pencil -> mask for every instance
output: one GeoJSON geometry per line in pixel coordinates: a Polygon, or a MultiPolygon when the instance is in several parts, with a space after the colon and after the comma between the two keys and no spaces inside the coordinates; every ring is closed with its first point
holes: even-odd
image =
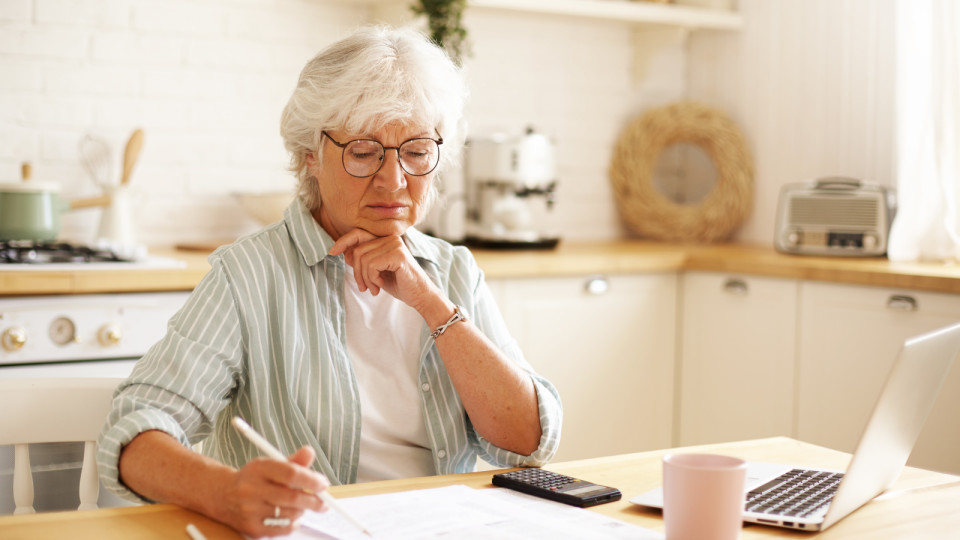
{"type": "Polygon", "coordinates": [[[192,523],[188,523],[186,526],[186,530],[188,534],[192,540],[208,540],[199,529],[192,523]]]}
{"type": "MultiPolygon", "coordinates": [[[[234,427],[270,458],[282,461],[287,461],[287,457],[285,456],[239,416],[235,416],[232,420],[234,427]]],[[[348,520],[370,537],[372,536],[368,529],[362,523],[343,508],[336,499],[325,490],[319,493],[316,493],[309,490],[302,490],[322,499],[329,506],[340,513],[348,520]]]]}

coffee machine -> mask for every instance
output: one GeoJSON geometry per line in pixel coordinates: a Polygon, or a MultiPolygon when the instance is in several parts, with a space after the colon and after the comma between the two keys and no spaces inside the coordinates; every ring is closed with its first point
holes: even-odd
{"type": "Polygon", "coordinates": [[[555,247],[559,241],[559,236],[544,228],[542,217],[544,211],[550,212],[554,204],[557,183],[554,146],[548,137],[529,129],[521,136],[496,135],[468,140],[465,149],[465,177],[467,201],[467,214],[465,243],[478,247],[501,249],[547,249],[555,247]]]}

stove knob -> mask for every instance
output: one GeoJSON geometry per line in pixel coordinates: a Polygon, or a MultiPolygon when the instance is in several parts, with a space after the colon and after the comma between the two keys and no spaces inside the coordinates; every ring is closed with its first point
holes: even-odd
{"type": "Polygon", "coordinates": [[[108,324],[101,327],[98,333],[98,339],[101,344],[108,347],[117,345],[121,341],[122,333],[118,325],[112,324],[108,324]]]}
{"type": "Polygon", "coordinates": [[[5,351],[16,351],[22,348],[27,343],[27,337],[26,330],[22,327],[16,326],[5,329],[0,339],[0,343],[5,351]]]}

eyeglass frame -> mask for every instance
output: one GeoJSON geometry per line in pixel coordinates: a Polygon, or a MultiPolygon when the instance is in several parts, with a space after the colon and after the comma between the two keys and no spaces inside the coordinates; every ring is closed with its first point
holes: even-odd
{"type": "Polygon", "coordinates": [[[386,151],[390,149],[396,150],[398,162],[404,173],[417,177],[425,176],[435,171],[439,164],[440,158],[439,153],[440,147],[443,143],[443,138],[436,132],[439,139],[435,139],[428,137],[416,137],[405,140],[395,147],[389,147],[374,139],[355,139],[342,143],[335,140],[324,129],[320,133],[336,146],[341,149],[341,164],[345,172],[351,176],[357,178],[369,178],[377,174],[382,168],[385,162],[386,151]],[[376,143],[383,148],[383,156],[377,169],[368,175],[362,176],[355,175],[348,170],[345,161],[345,148],[352,143],[360,141],[367,141],[376,143]],[[437,144],[437,161],[429,171],[419,174],[415,174],[407,171],[400,157],[399,149],[409,142],[422,139],[431,140],[437,144]]]}

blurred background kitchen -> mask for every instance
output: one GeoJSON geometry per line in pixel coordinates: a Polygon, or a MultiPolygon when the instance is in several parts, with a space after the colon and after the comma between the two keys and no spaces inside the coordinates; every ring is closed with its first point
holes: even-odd
{"type": "MultiPolygon", "coordinates": [[[[648,108],[691,98],[725,111],[743,130],[755,161],[755,205],[734,238],[745,243],[771,244],[780,185],[832,173],[894,187],[895,0],[688,0],[694,7],[720,10],[717,19],[696,19],[685,28],[626,20],[617,11],[601,10],[599,16],[575,4],[630,4],[615,0],[574,1],[573,15],[560,2],[537,13],[500,6],[511,2],[471,1],[463,17],[471,52],[463,57],[472,93],[468,113],[471,135],[520,134],[530,125],[555,143],[557,182],[554,207],[542,216],[544,228],[555,231],[563,240],[607,240],[627,235],[618,217],[608,173],[613,145],[626,124],[648,108]]],[[[22,161],[33,163],[33,179],[60,184],[65,199],[100,195],[102,191],[82,166],[80,143],[87,134],[105,139],[111,150],[112,175],[119,176],[123,147],[134,128],[143,128],[146,140],[129,185],[135,239],[151,246],[234,238],[259,224],[243,211],[235,194],[293,189],[278,131],[280,112],[306,59],[358,25],[378,20],[424,27],[424,18],[413,16],[404,0],[5,0],[0,2],[0,181],[19,181],[22,161]]],[[[92,242],[98,229],[99,209],[72,210],[63,215],[62,237],[76,242],[92,242]]]]}
{"type": "MultiPolygon", "coordinates": [[[[511,331],[533,365],[552,380],[564,397],[564,441],[556,459],[564,460],[711,442],[786,436],[850,452],[903,339],[960,320],[960,8],[951,0],[467,0],[462,22],[468,41],[462,60],[472,93],[467,112],[471,141],[505,140],[511,144],[470,146],[499,156],[504,148],[524,148],[520,158],[543,166],[533,168],[519,206],[516,193],[502,192],[500,214],[516,220],[518,207],[534,213],[525,223],[549,239],[561,240],[556,250],[474,250],[511,331]],[[625,132],[652,109],[697,101],[726,116],[743,136],[742,212],[713,244],[667,241],[636,235],[624,217],[614,177],[616,150],[625,132]],[[831,258],[775,253],[781,187],[822,177],[848,177],[898,196],[899,259],[928,259],[920,263],[900,263],[846,244],[836,245],[831,258]]],[[[62,198],[93,200],[88,207],[64,211],[57,237],[77,244],[94,244],[111,209],[121,218],[110,237],[131,239],[161,256],[144,264],[86,262],[65,269],[53,264],[8,264],[0,271],[0,376],[122,376],[163,332],[164,324],[207,270],[205,256],[217,246],[281,217],[265,200],[246,208],[244,195],[280,193],[280,209],[291,199],[294,181],[278,134],[279,117],[302,68],[324,46],[373,21],[427,27],[425,17],[411,13],[412,0],[0,0],[0,185],[20,184],[28,162],[30,181],[58,186],[62,198]],[[125,212],[94,203],[105,192],[121,190],[125,212]],[[124,155],[136,158],[125,187],[119,188],[124,155]]],[[[911,459],[911,464],[960,473],[960,367],[954,366],[911,459]]],[[[694,207],[718,185],[715,164],[696,143],[666,148],[655,166],[656,188],[681,206],[694,207]]],[[[455,240],[466,232],[467,173],[453,169],[441,180],[444,204],[423,227],[455,240]]],[[[13,511],[9,495],[12,449],[0,447],[0,514],[13,511]]],[[[74,447],[65,455],[51,446],[50,457],[33,465],[80,474],[74,447]]],[[[73,493],[39,508],[73,508],[76,490],[58,478],[36,480],[73,493]]],[[[825,213],[829,226],[854,214],[845,209],[825,213]]],[[[509,180],[510,172],[475,172],[498,181],[509,180]]],[[[883,235],[890,223],[881,212],[875,223],[883,235]]],[[[640,144],[627,150],[635,156],[651,150],[640,144]]]]}

